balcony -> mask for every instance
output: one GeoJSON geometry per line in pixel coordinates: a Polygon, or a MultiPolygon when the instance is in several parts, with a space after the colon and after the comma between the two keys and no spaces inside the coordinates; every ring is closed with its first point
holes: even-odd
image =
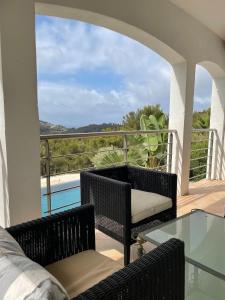
{"type": "MultiPolygon", "coordinates": [[[[74,165],[62,166],[62,170],[55,164],[55,160],[72,161],[82,155],[103,155],[104,151],[115,154],[117,161],[110,161],[108,165],[121,164],[139,165],[167,172],[177,173],[178,179],[178,217],[193,209],[198,208],[223,216],[225,201],[225,65],[224,43],[225,39],[224,5],[223,1],[202,1],[158,0],[140,1],[62,0],[0,0],[0,209],[0,226],[5,227],[12,226],[58,212],[79,205],[79,170],[97,167],[96,163],[88,158],[83,166],[78,168],[74,165]],[[169,119],[168,130],[155,132],[102,132],[98,134],[87,134],[60,136],[40,136],[39,126],[35,34],[35,14],[39,14],[76,19],[102,26],[126,35],[151,48],[171,64],[169,119]],[[195,83],[196,65],[202,65],[212,76],[212,88],[210,130],[192,130],[192,118],[195,83]],[[101,137],[105,145],[112,148],[106,150],[90,149],[91,154],[81,150],[57,154],[52,147],[54,140],[72,140],[86,141],[101,137]],[[141,156],[135,157],[130,155],[137,148],[142,151],[143,145],[133,142],[149,136],[157,136],[164,135],[163,143],[158,143],[161,151],[154,153],[155,144],[147,143],[150,150],[147,157],[147,164],[143,165],[141,156]],[[56,195],[77,191],[78,201],[62,202],[56,203],[56,195]],[[66,174],[68,180],[64,186],[56,187],[53,176],[61,180],[61,176],[66,174]],[[106,141],[113,137],[117,139],[116,150],[114,144],[106,141]],[[44,190],[40,190],[40,168],[44,190]],[[41,141],[41,169],[40,166],[40,139],[41,141]],[[71,178],[77,182],[71,184],[71,178]]],[[[122,261],[121,245],[97,231],[97,249],[117,261],[122,261]]]]}
{"type": "MultiPolygon", "coordinates": [[[[158,145],[159,149],[150,155],[151,161],[155,163],[150,168],[165,172],[172,172],[172,166],[178,164],[172,160],[176,160],[177,154],[173,152],[176,135],[176,130],[163,130],[153,131],[108,132],[62,135],[45,135],[41,136],[41,158],[42,184],[44,187],[42,197],[43,216],[79,206],[80,205],[79,182],[79,172],[88,169],[92,169],[96,167],[91,159],[85,166],[73,170],[73,159],[85,157],[93,157],[97,154],[105,155],[113,153],[118,153],[115,161],[108,161],[107,163],[103,160],[101,167],[106,167],[124,164],[137,165],[141,166],[140,158],[130,155],[134,149],[140,149],[143,145],[143,141],[139,137],[147,137],[164,135],[164,142],[158,145]],[[76,151],[61,154],[56,153],[54,145],[64,141],[75,141],[82,145],[83,141],[92,141],[96,139],[101,139],[103,145],[108,145],[108,148],[93,149],[86,152],[81,152],[78,146],[76,151]],[[57,160],[64,158],[64,165],[58,166],[57,160]],[[65,199],[64,203],[60,205],[58,199],[55,195],[65,199]],[[66,201],[72,191],[73,201],[66,201]],[[117,146],[113,145],[112,137],[116,139],[117,146]]],[[[189,174],[189,194],[187,195],[178,197],[178,216],[188,213],[193,209],[199,208],[209,212],[223,216],[225,203],[225,182],[222,180],[211,180],[213,163],[214,152],[217,148],[216,141],[216,131],[211,129],[204,130],[192,130],[192,143],[189,174]]],[[[98,231],[96,232],[97,246],[100,252],[110,256],[122,263],[123,259],[123,247],[119,243],[98,231]]],[[[148,148],[156,146],[149,143],[148,148]]]]}
{"type": "MultiPolygon", "coordinates": [[[[83,170],[90,169],[97,167],[107,167],[127,164],[150,168],[165,172],[171,172],[176,173],[177,159],[178,155],[176,146],[176,130],[153,130],[149,131],[124,131],[77,134],[45,135],[41,136],[41,152],[42,192],[42,199],[43,215],[49,214],[80,205],[79,190],[79,172],[83,170]],[[70,194],[73,195],[73,200],[68,200],[59,205],[59,198],[63,199],[63,197],[70,199],[70,194]],[[88,151],[82,151],[85,142],[89,143],[88,151]],[[96,139],[98,142],[100,138],[103,147],[97,148],[96,139]],[[67,143],[67,147],[60,150],[61,143],[67,143]]],[[[191,151],[189,175],[190,185],[190,196],[194,187],[199,180],[208,179],[207,184],[211,184],[213,161],[217,147],[216,140],[216,131],[211,129],[204,130],[193,130],[192,135],[191,151]]],[[[190,202],[194,202],[196,206],[196,203],[193,198],[190,202]]]]}
{"type": "MultiPolygon", "coordinates": [[[[67,6],[62,0],[51,0],[30,1],[29,4],[24,0],[19,5],[14,1],[15,9],[4,6],[1,27],[1,104],[0,108],[1,118],[1,156],[2,166],[1,179],[2,213],[0,220],[3,226],[18,223],[41,216],[41,212],[39,179],[40,175],[40,163],[39,148],[40,138],[37,102],[37,79],[35,41],[35,14],[49,15],[67,18],[74,18],[106,27],[127,35],[133,38],[154,50],[171,64],[169,123],[168,131],[176,131],[172,152],[178,156],[172,160],[171,171],[178,174],[178,195],[184,195],[188,193],[190,172],[189,168],[191,151],[193,101],[196,65],[202,65],[211,75],[213,80],[210,128],[217,131],[214,137],[217,145],[212,158],[212,165],[205,161],[204,166],[199,167],[192,161],[193,166],[201,168],[212,179],[224,179],[224,127],[225,111],[224,100],[225,96],[224,85],[225,72],[224,57],[224,37],[216,19],[209,13],[208,4],[203,4],[207,9],[203,10],[193,3],[189,6],[182,4],[177,1],[156,1],[146,2],[141,7],[135,2],[131,4],[125,2],[111,6],[105,3],[95,7],[92,1],[87,0],[78,3],[68,0],[67,6]],[[16,40],[19,35],[21,42],[19,48],[16,40]],[[131,14],[120,13],[126,11],[128,6],[131,14]],[[15,27],[10,27],[12,20],[15,27]],[[156,21],[163,19],[163,23],[156,21]],[[211,18],[214,22],[208,22],[211,18]],[[9,86],[14,87],[10,91],[9,86]],[[29,198],[28,204],[25,199],[29,198]],[[198,13],[194,14],[195,9],[198,13]]],[[[195,174],[196,170],[191,170],[191,175],[195,174]]],[[[223,10],[218,9],[218,14],[223,10]]]]}

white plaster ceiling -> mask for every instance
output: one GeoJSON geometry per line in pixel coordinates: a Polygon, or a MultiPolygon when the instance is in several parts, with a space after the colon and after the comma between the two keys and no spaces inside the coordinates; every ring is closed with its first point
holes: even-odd
{"type": "Polygon", "coordinates": [[[171,2],[202,23],[224,40],[225,40],[225,0],[168,0],[171,1],[171,2]]]}

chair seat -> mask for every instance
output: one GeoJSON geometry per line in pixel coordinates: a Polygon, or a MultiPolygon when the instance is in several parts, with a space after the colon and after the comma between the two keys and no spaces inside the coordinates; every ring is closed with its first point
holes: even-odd
{"type": "Polygon", "coordinates": [[[159,213],[172,207],[172,199],[161,195],[159,194],[133,189],[131,191],[131,208],[132,222],[133,224],[159,213]]]}
{"type": "Polygon", "coordinates": [[[87,250],[51,264],[45,267],[52,275],[56,277],[66,290],[71,298],[75,297],[88,289],[107,277],[122,268],[119,264],[107,257],[93,250],[87,250]]]}

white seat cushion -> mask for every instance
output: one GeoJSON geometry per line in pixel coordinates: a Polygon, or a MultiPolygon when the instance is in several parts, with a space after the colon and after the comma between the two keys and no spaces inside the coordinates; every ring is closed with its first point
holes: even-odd
{"type": "Polygon", "coordinates": [[[132,189],[131,192],[131,205],[132,223],[136,223],[147,218],[163,211],[172,207],[172,199],[161,195],[159,194],[142,191],[140,190],[132,189]]]}
{"type": "Polygon", "coordinates": [[[87,250],[49,265],[45,267],[52,275],[56,277],[66,290],[70,297],[72,298],[80,294],[88,289],[115,272],[122,268],[119,264],[107,257],[93,250],[87,250]]]}

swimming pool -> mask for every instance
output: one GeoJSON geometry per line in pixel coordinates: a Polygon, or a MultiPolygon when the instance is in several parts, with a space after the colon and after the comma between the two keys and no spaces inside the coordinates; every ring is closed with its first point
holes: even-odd
{"type": "MultiPolygon", "coordinates": [[[[59,192],[51,194],[51,202],[53,213],[59,212],[68,209],[75,207],[80,206],[80,188],[76,188],[68,190],[59,192]],[[67,207],[62,207],[62,206],[66,206],[67,207]]],[[[80,183],[79,180],[75,180],[77,181],[71,181],[67,183],[53,185],[51,186],[51,190],[52,192],[68,188],[74,186],[79,186],[80,183]]],[[[45,194],[47,190],[46,188],[42,188],[41,191],[41,206],[42,216],[44,216],[48,215],[47,211],[48,209],[47,196],[42,195],[45,194]]]]}

